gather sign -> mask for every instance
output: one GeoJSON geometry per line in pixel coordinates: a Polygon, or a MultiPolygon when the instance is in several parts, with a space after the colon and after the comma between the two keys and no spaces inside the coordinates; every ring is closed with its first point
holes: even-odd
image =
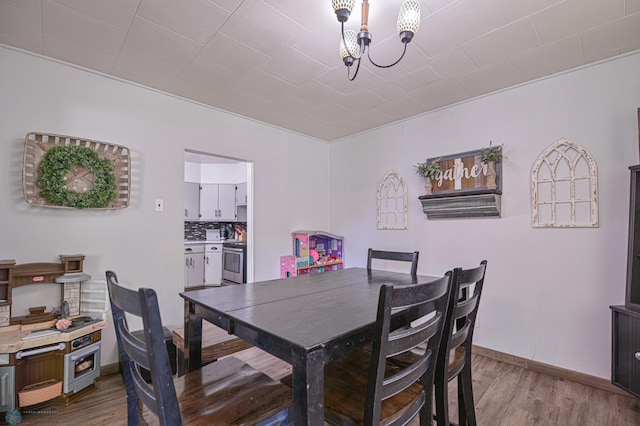
{"type": "Polygon", "coordinates": [[[427,159],[428,164],[434,161],[439,164],[442,170],[436,174],[432,182],[432,194],[442,194],[472,192],[480,190],[489,190],[502,191],[502,171],[501,162],[499,161],[491,165],[481,160],[481,149],[440,157],[436,157],[427,159]],[[492,176],[495,176],[495,187],[494,185],[492,176]]]}

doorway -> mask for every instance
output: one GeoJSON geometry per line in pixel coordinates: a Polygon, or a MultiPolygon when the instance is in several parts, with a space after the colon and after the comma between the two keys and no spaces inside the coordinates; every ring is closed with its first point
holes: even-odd
{"type": "Polygon", "coordinates": [[[238,225],[246,231],[247,247],[247,282],[252,282],[254,277],[253,262],[253,168],[252,162],[241,159],[220,156],[215,154],[186,149],[184,153],[184,174],[183,197],[185,216],[184,220],[185,232],[185,242],[188,234],[190,240],[206,240],[205,229],[222,226],[233,229],[238,225]],[[212,186],[219,185],[227,195],[229,187],[235,186],[235,199],[232,216],[229,212],[224,202],[217,208],[208,201],[202,207],[207,211],[200,211],[199,197],[201,192],[190,191],[189,187],[196,187],[196,182],[201,188],[204,183],[208,190],[212,186]],[[194,204],[194,196],[198,201],[197,208],[194,204]]]}

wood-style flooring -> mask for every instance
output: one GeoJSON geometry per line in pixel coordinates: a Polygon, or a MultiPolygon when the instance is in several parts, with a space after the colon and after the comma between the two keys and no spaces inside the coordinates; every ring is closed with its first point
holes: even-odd
{"type": "MultiPolygon", "coordinates": [[[[473,363],[473,372],[477,419],[480,426],[518,426],[541,425],[583,426],[611,426],[640,425],[640,410],[637,399],[571,382],[474,354],[473,363]]],[[[66,407],[52,406],[33,413],[22,413],[22,420],[18,425],[80,425],[84,426],[101,425],[117,426],[126,424],[126,401],[124,385],[120,375],[114,374],[102,378],[97,384],[97,389],[66,407]]],[[[290,372],[290,367],[285,363],[255,348],[251,348],[234,355],[278,380],[290,372]]],[[[458,417],[455,403],[457,391],[455,381],[450,383],[450,409],[453,421],[458,417]]],[[[418,422],[415,418],[410,426],[417,426],[418,422]]]]}

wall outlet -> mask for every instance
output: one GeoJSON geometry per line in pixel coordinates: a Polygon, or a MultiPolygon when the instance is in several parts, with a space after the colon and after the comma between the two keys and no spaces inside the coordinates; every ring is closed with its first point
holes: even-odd
{"type": "Polygon", "coordinates": [[[160,212],[164,211],[164,208],[163,199],[155,199],[155,210],[156,212],[160,212]]]}

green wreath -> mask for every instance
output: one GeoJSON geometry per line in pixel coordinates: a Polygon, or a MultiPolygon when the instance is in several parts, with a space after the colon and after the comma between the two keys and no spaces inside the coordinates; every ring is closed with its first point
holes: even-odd
{"type": "Polygon", "coordinates": [[[100,159],[97,153],[88,147],[76,146],[58,146],[49,150],[41,162],[39,168],[40,176],[38,182],[42,196],[52,204],[82,209],[87,208],[105,208],[117,197],[117,188],[111,162],[107,159],[100,159]],[[91,170],[94,176],[94,187],[84,193],[79,192],[68,189],[66,185],[66,176],[73,164],[78,164],[91,170]]]}

